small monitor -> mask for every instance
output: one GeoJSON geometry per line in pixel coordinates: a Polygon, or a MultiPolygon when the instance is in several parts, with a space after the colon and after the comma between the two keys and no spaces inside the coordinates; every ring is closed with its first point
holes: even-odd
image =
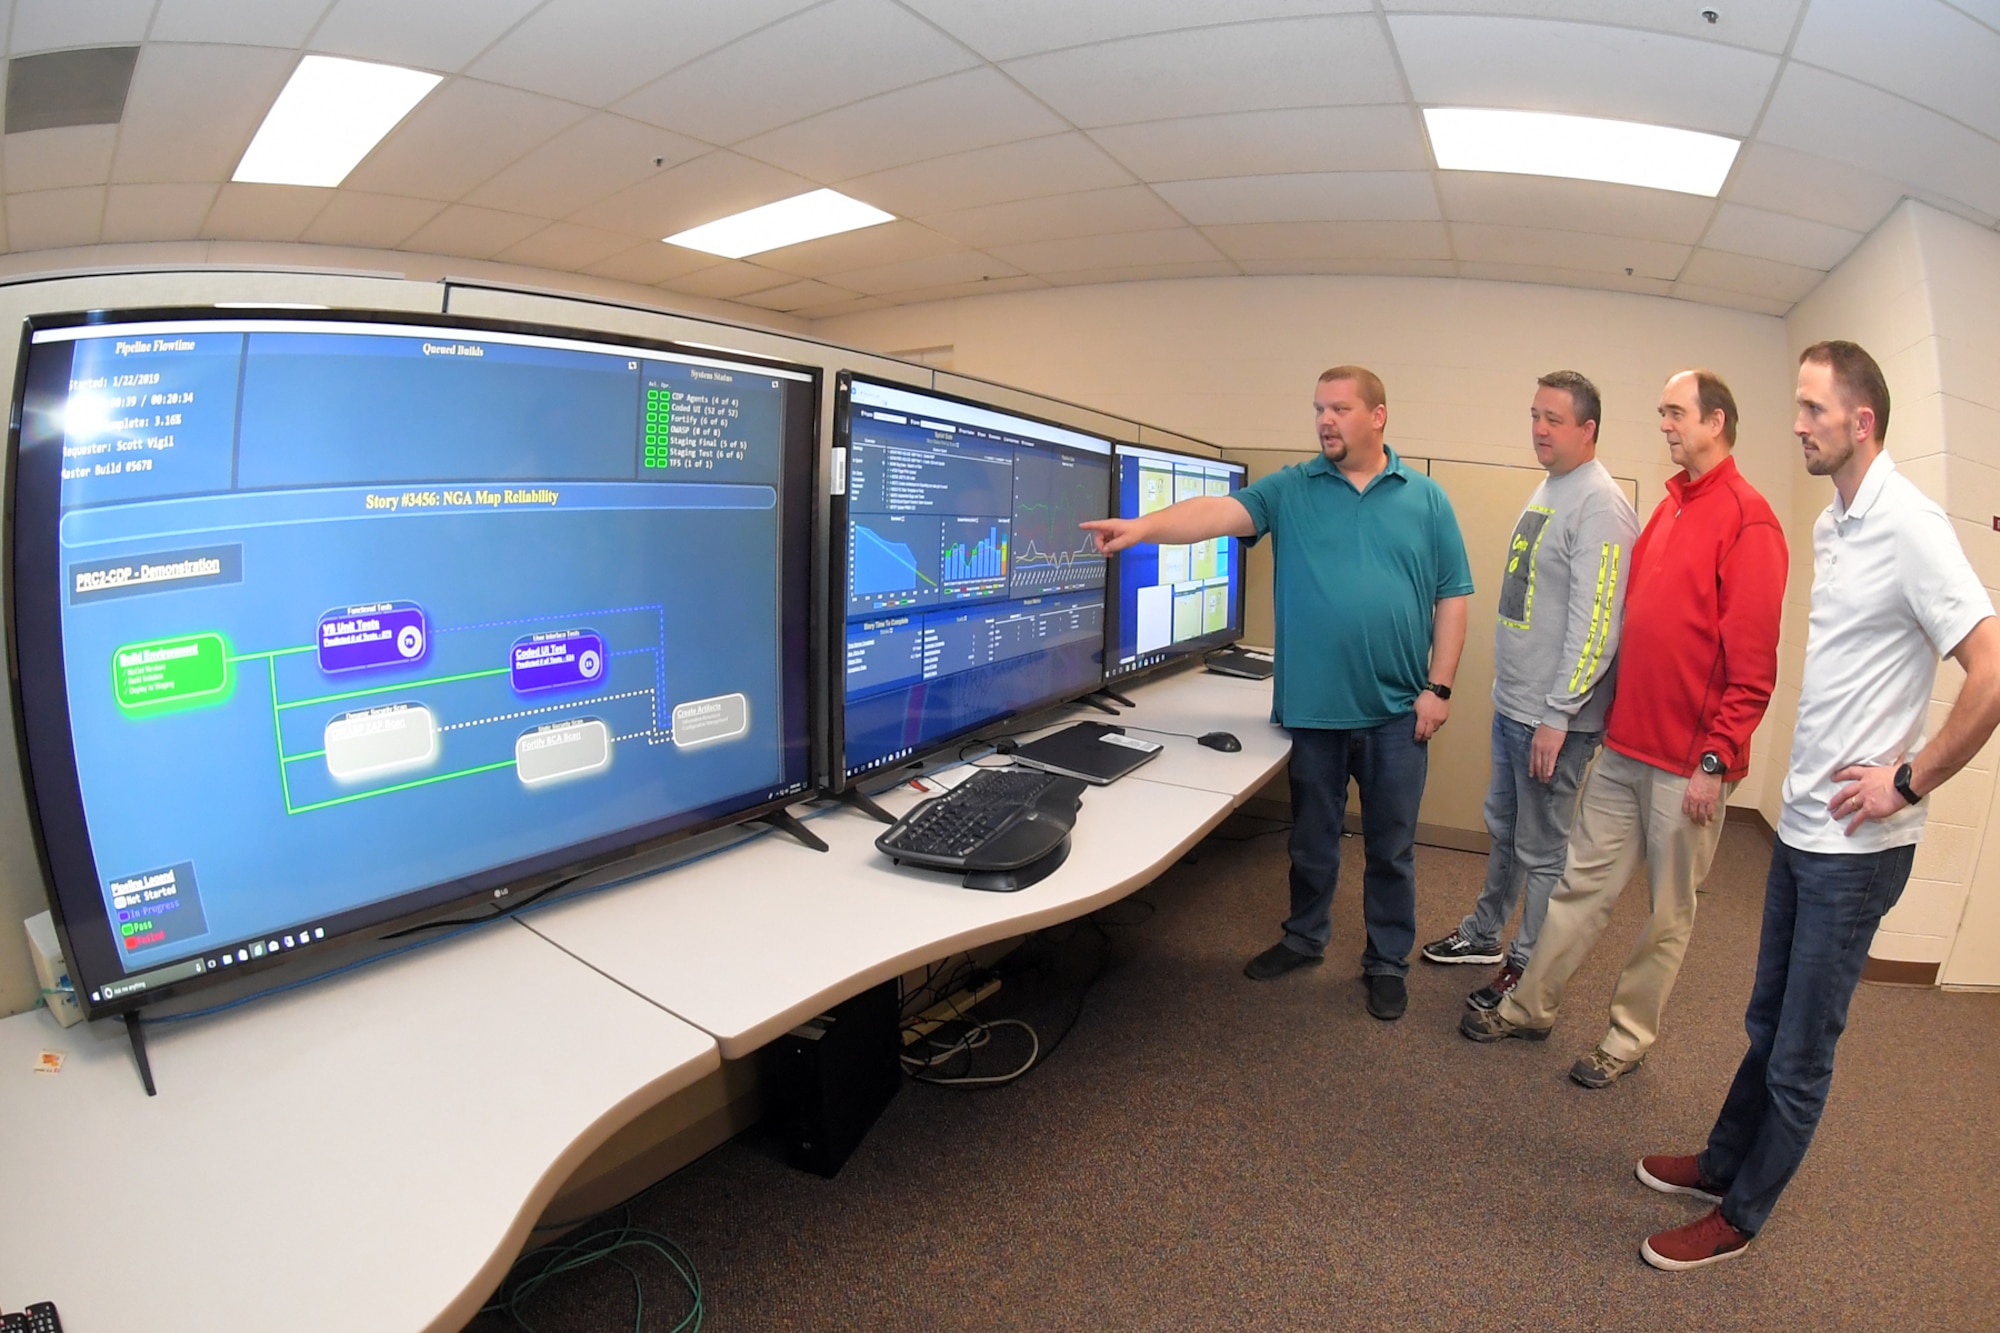
{"type": "Polygon", "coordinates": [[[19,672],[16,700],[38,836],[72,974],[93,1017],[289,963],[443,914],[479,916],[648,843],[776,809],[811,785],[807,647],[817,377],[806,369],[606,336],[420,315],[136,311],[31,321],[15,405],[10,608],[19,672]]]}
{"type": "Polygon", "coordinates": [[[837,396],[836,441],[843,450],[830,583],[840,630],[835,652],[840,703],[832,725],[830,786],[836,790],[877,771],[916,759],[999,721],[1085,695],[1101,685],[1106,561],[1080,522],[1109,514],[1113,444],[1100,436],[960,398],[843,375],[837,396]]]}
{"type": "MultiPolygon", "coordinates": [[[[1183,545],[1137,545],[1120,552],[1113,562],[1113,592],[1108,605],[1106,681],[1128,680],[1192,655],[1236,642],[1243,634],[1245,594],[1242,541],[1231,536],[1183,545]]],[[[1243,486],[1247,469],[1240,464],[1148,446],[1116,445],[1117,480],[1115,501],[1120,517],[1137,518],[1192,497],[1231,495],[1243,486]]]]}

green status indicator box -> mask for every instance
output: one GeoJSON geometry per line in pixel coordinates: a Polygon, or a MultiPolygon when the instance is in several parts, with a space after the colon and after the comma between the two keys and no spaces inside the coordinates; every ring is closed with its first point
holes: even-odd
{"type": "Polygon", "coordinates": [[[127,712],[141,712],[173,706],[189,706],[220,701],[228,693],[231,682],[228,648],[220,633],[206,632],[120,646],[113,655],[113,688],[118,705],[127,712]]]}

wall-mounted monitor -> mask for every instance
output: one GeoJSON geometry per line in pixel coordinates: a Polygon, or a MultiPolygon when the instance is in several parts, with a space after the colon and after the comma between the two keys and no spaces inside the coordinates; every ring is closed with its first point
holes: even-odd
{"type": "MultiPolygon", "coordinates": [[[[1139,545],[1125,549],[1114,559],[1107,622],[1106,681],[1129,679],[1242,638],[1245,596],[1242,542],[1231,536],[1183,545],[1139,545]]],[[[1153,447],[1121,443],[1116,446],[1116,503],[1119,516],[1134,519],[1192,497],[1231,495],[1244,485],[1246,469],[1240,464],[1153,447]]]]}
{"type": "Polygon", "coordinates": [[[36,318],[25,335],[12,445],[10,639],[24,766],[68,962],[90,1015],[114,1013],[480,904],[499,906],[640,846],[775,810],[810,786],[807,662],[817,377],[802,368],[573,331],[372,313],[176,311],[36,318]]]}
{"type": "Polygon", "coordinates": [[[1106,561],[1079,522],[1109,514],[1113,444],[1102,437],[962,399],[842,374],[836,394],[836,488],[830,585],[838,634],[833,650],[838,703],[830,727],[830,786],[836,789],[1007,719],[1087,694],[1101,685],[1106,561]]]}

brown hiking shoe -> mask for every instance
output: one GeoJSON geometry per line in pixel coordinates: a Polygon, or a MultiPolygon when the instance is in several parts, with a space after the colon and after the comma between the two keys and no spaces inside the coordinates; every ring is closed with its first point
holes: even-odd
{"type": "Polygon", "coordinates": [[[1599,1089],[1608,1087],[1639,1066],[1644,1057],[1628,1060],[1617,1057],[1598,1047],[1591,1053],[1578,1059],[1569,1072],[1570,1079],[1586,1088],[1599,1089]]]}

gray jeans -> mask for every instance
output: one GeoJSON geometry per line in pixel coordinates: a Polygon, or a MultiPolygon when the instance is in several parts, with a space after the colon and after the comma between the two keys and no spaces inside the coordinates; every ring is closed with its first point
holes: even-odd
{"type": "Polygon", "coordinates": [[[1525,969],[1546,915],[1551,892],[1565,869],[1569,835],[1581,780],[1600,744],[1600,732],[1569,732],[1559,752],[1552,780],[1544,784],[1530,773],[1530,747],[1536,728],[1495,713],[1492,732],[1492,778],[1483,813],[1492,844],[1486,881],[1475,907],[1458,928],[1462,938],[1487,949],[1494,948],[1517,902],[1524,900],[1520,929],[1508,950],[1507,962],[1525,969]]]}

